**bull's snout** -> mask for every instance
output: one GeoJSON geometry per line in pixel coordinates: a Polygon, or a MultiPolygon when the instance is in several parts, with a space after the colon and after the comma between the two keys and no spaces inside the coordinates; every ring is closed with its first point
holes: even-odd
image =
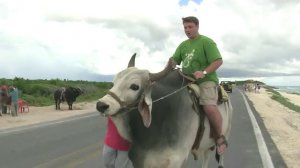
{"type": "Polygon", "coordinates": [[[109,107],[109,105],[107,105],[107,104],[100,101],[98,103],[97,101],[96,109],[100,112],[104,113],[109,107]]]}

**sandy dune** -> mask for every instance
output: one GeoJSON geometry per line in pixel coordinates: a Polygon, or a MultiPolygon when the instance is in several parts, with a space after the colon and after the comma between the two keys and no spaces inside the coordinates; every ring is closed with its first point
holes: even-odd
{"type": "MultiPolygon", "coordinates": [[[[279,103],[271,99],[270,93],[266,92],[262,87],[260,93],[256,93],[252,92],[250,93],[246,93],[248,97],[253,103],[256,110],[260,115],[263,119],[265,125],[271,135],[271,137],[275,143],[281,154],[286,163],[289,168],[298,168],[300,164],[300,152],[299,148],[300,142],[300,113],[290,110],[279,103]]],[[[280,92],[282,96],[286,97],[293,103],[300,106],[300,95],[291,94],[280,92]]]]}

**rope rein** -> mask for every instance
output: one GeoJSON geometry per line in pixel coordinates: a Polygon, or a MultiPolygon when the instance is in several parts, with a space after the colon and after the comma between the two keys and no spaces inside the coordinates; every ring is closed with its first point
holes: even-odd
{"type": "MultiPolygon", "coordinates": [[[[180,88],[168,94],[153,101],[152,102],[153,104],[162,100],[170,96],[172,96],[172,95],[177,93],[186,88],[189,84],[183,86],[184,82],[184,77],[182,83],[182,84],[180,88]]],[[[125,113],[130,112],[130,111],[138,108],[137,106],[135,106],[131,107],[123,108],[122,112],[123,111],[125,113]]]]}
{"type": "Polygon", "coordinates": [[[179,92],[184,89],[188,86],[188,84],[184,86],[183,87],[183,83],[181,87],[181,88],[178,89],[164,96],[153,101],[152,102],[154,103],[164,99],[170,96],[179,92]]]}
{"type": "Polygon", "coordinates": [[[170,96],[179,92],[184,89],[190,84],[194,82],[195,82],[195,80],[187,76],[182,73],[181,72],[179,69],[178,71],[182,77],[182,83],[180,88],[164,96],[153,101],[152,102],[154,103],[164,99],[170,96]],[[192,82],[187,83],[189,84],[184,85],[185,78],[186,79],[187,79],[191,81],[192,82]]]}
{"type": "MultiPolygon", "coordinates": [[[[168,94],[157,99],[151,102],[153,103],[153,104],[160,101],[173,95],[179,92],[188,87],[188,85],[195,82],[195,80],[193,80],[189,77],[185,75],[179,71],[179,72],[182,77],[182,82],[180,88],[168,94]],[[184,86],[185,79],[187,79],[192,82],[190,82],[185,85],[184,86]]],[[[112,96],[121,106],[123,108],[118,112],[119,114],[122,110],[123,113],[126,113],[130,111],[138,108],[138,106],[137,105],[133,106],[130,106],[134,104],[128,105],[130,104],[126,104],[119,99],[113,92],[108,92],[108,94],[112,96]]]]}

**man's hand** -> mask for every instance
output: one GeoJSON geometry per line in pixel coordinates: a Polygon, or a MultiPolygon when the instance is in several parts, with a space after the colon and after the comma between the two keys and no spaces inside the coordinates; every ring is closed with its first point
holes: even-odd
{"type": "Polygon", "coordinates": [[[205,77],[205,73],[204,75],[203,71],[197,71],[193,73],[193,74],[196,80],[197,79],[204,78],[205,77]]]}
{"type": "Polygon", "coordinates": [[[168,64],[172,67],[170,68],[175,69],[177,64],[177,63],[174,59],[170,58],[168,64]]]}

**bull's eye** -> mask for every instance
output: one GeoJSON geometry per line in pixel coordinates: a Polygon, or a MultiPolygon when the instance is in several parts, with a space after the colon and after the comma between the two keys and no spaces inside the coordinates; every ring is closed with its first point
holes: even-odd
{"type": "Polygon", "coordinates": [[[135,84],[132,84],[130,87],[130,89],[135,90],[135,91],[139,89],[139,86],[135,84]]]}

